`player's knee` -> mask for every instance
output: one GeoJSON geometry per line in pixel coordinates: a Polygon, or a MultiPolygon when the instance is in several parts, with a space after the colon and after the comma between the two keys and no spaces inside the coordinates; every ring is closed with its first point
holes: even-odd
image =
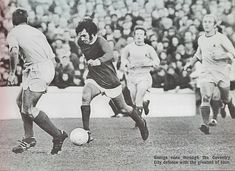
{"type": "Polygon", "coordinates": [[[223,103],[227,104],[231,101],[231,97],[225,97],[227,98],[223,98],[221,99],[223,103]]]}
{"type": "Polygon", "coordinates": [[[219,101],[221,97],[220,96],[219,94],[215,94],[214,96],[213,94],[212,100],[217,101],[219,101]]]}
{"type": "Polygon", "coordinates": [[[35,118],[36,118],[39,113],[39,109],[35,107],[24,107],[23,110],[24,108],[24,112],[23,113],[27,115],[27,116],[33,120],[35,118]]]}
{"type": "Polygon", "coordinates": [[[201,106],[210,106],[210,103],[211,97],[206,95],[202,97],[202,102],[201,106]]]}
{"type": "Polygon", "coordinates": [[[91,102],[91,91],[89,90],[85,91],[84,91],[82,95],[82,102],[88,104],[91,102]]]}

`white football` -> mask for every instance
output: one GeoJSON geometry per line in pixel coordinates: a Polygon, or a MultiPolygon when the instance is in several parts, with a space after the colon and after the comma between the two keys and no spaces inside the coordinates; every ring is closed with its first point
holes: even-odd
{"type": "Polygon", "coordinates": [[[70,134],[70,139],[73,144],[81,146],[82,145],[87,143],[89,139],[89,135],[87,131],[81,128],[75,128],[70,134]]]}

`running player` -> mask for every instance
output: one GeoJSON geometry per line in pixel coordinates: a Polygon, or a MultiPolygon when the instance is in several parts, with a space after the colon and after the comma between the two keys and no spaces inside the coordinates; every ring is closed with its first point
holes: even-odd
{"type": "Polygon", "coordinates": [[[159,65],[160,61],[156,52],[153,47],[147,44],[145,44],[146,32],[145,28],[143,26],[139,26],[137,25],[134,29],[134,42],[127,45],[124,49],[122,53],[121,59],[122,61],[122,65],[127,67],[127,86],[130,91],[132,101],[137,110],[139,115],[141,116],[142,114],[143,109],[144,97],[148,89],[152,87],[152,78],[150,72],[150,71],[153,67],[157,67],[159,65]]]}
{"type": "Polygon", "coordinates": [[[89,132],[90,128],[89,125],[90,115],[91,109],[90,104],[93,98],[98,95],[102,94],[110,97],[120,110],[121,112],[129,115],[137,124],[141,133],[142,139],[145,140],[147,139],[149,134],[147,126],[146,121],[140,117],[134,109],[126,104],[122,92],[122,87],[120,82],[116,74],[116,71],[113,65],[112,61],[113,57],[113,53],[107,41],[102,37],[97,35],[98,30],[96,25],[91,19],[87,18],[78,23],[76,28],[77,38],[77,43],[80,47],[82,52],[87,60],[89,73],[88,73],[83,90],[81,111],[82,115],[83,128],[89,132]]]}
{"type": "MultiPolygon", "coordinates": [[[[217,124],[217,117],[219,113],[221,114],[222,118],[225,118],[226,116],[226,112],[225,107],[226,109],[226,104],[225,104],[221,101],[221,97],[220,92],[218,88],[218,86],[213,93],[213,97],[211,101],[211,107],[213,111],[213,118],[211,120],[209,124],[211,126],[216,126],[217,124]]],[[[232,69],[232,65],[234,65],[234,61],[232,64],[232,61],[229,61],[229,63],[227,67],[230,69],[230,91],[232,91],[232,76],[234,71],[232,69]]],[[[230,113],[231,118],[235,118],[235,113],[230,113]]]]}
{"type": "Polygon", "coordinates": [[[26,10],[18,8],[14,11],[12,15],[12,20],[14,27],[9,33],[7,37],[7,41],[9,45],[10,59],[10,67],[9,84],[13,84],[15,79],[16,66],[19,60],[19,55],[21,56],[24,62],[25,69],[23,72],[23,77],[22,88],[17,98],[17,104],[20,110],[22,118],[25,135],[20,144],[11,150],[15,153],[21,153],[30,148],[36,145],[36,141],[34,137],[33,126],[33,122],[37,124],[43,130],[53,137],[53,147],[51,151],[52,155],[56,154],[61,150],[64,140],[69,136],[63,131],[58,129],[50,120],[46,114],[41,110],[36,107],[36,105],[41,96],[46,92],[48,86],[53,79],[55,74],[54,63],[54,55],[50,46],[47,41],[46,37],[38,30],[32,27],[27,24],[27,19],[28,15],[26,10]]]}
{"type": "Polygon", "coordinates": [[[227,66],[228,64],[227,60],[231,61],[235,56],[235,50],[232,44],[228,38],[224,35],[216,31],[216,19],[214,15],[208,14],[203,17],[202,23],[205,33],[199,37],[198,42],[198,47],[197,51],[188,64],[183,68],[186,69],[191,68],[197,61],[201,61],[202,65],[202,71],[200,75],[200,89],[202,97],[202,101],[200,109],[202,115],[203,123],[200,128],[201,131],[206,134],[209,134],[209,127],[210,103],[215,87],[218,86],[221,95],[221,99],[224,103],[228,105],[229,112],[233,115],[235,112],[235,107],[232,101],[232,97],[231,97],[229,92],[230,86],[230,81],[229,76],[230,72],[227,66]]]}

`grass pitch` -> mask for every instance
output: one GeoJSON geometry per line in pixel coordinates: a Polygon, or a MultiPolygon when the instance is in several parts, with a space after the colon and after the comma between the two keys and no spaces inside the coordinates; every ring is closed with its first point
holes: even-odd
{"type": "MultiPolygon", "coordinates": [[[[95,139],[92,143],[81,146],[75,146],[67,139],[64,144],[62,153],[58,155],[53,156],[49,154],[52,147],[52,138],[35,125],[34,127],[37,144],[36,146],[21,154],[15,154],[11,151],[12,147],[16,145],[18,139],[21,139],[23,131],[21,120],[4,120],[0,121],[0,171],[11,171],[51,171],[90,170],[94,171],[105,170],[118,170],[123,171],[128,170],[132,171],[167,170],[235,170],[235,121],[228,117],[225,119],[219,118],[218,126],[211,128],[211,135],[204,135],[199,130],[201,119],[199,115],[192,117],[185,117],[147,118],[150,135],[148,140],[144,142],[141,137],[138,129],[134,129],[134,122],[129,118],[109,118],[101,119],[91,118],[91,127],[92,135],[95,139]]],[[[75,118],[73,119],[53,119],[54,123],[60,128],[66,130],[69,134],[74,128],[82,126],[81,119],[75,118]]]]}

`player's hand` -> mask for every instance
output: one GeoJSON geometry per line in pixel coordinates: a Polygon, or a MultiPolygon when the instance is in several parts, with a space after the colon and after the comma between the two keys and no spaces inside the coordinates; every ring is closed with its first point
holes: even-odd
{"type": "Polygon", "coordinates": [[[186,71],[188,71],[192,69],[192,67],[190,63],[188,63],[184,66],[183,70],[186,71]]]}
{"type": "Polygon", "coordinates": [[[14,73],[10,73],[8,79],[8,83],[6,84],[10,85],[14,85],[16,79],[16,75],[14,73]]]}
{"type": "Polygon", "coordinates": [[[90,59],[89,61],[88,59],[88,65],[93,66],[97,66],[101,65],[101,61],[99,59],[95,59],[95,60],[90,59]]]}

